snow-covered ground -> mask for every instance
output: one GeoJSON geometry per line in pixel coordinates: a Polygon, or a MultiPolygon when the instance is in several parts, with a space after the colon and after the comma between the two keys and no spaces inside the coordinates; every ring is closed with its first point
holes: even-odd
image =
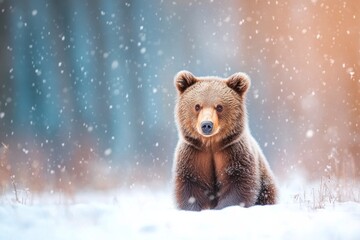
{"type": "Polygon", "coordinates": [[[190,212],[175,210],[173,203],[170,189],[134,189],[130,190],[120,190],[109,193],[82,193],[68,199],[56,194],[49,196],[31,196],[26,199],[26,204],[15,203],[11,194],[0,197],[0,240],[13,239],[53,239],[166,239],[360,239],[360,203],[351,202],[326,204],[324,209],[313,209],[309,204],[294,201],[294,196],[285,188],[281,203],[274,206],[257,206],[249,208],[229,207],[219,211],[209,210],[198,212],[190,212]]]}

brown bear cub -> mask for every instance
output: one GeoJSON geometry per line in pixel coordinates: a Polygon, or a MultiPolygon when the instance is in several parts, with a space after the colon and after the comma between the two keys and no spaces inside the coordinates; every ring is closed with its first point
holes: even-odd
{"type": "Polygon", "coordinates": [[[277,189],[274,178],[267,161],[256,141],[252,136],[248,128],[245,96],[250,84],[248,76],[242,73],[237,73],[226,79],[214,77],[196,77],[188,71],[180,71],[175,78],[175,83],[178,93],[175,114],[180,138],[176,150],[174,163],[175,191],[177,207],[181,209],[199,211],[205,209],[221,209],[228,206],[239,205],[246,207],[257,205],[275,204],[277,200],[277,189]]]}

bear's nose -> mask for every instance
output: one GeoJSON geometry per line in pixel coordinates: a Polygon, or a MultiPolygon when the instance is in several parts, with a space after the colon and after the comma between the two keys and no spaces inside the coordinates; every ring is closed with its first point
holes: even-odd
{"type": "Polygon", "coordinates": [[[205,121],[201,123],[201,127],[202,131],[205,135],[210,135],[212,131],[213,127],[213,122],[209,121],[205,121]]]}

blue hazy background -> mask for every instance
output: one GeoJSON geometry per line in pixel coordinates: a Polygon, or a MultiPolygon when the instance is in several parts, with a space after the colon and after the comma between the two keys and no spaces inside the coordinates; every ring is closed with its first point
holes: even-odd
{"type": "Polygon", "coordinates": [[[157,0],[115,1],[44,1],[38,0],[20,1],[0,0],[0,151],[0,177],[2,189],[7,190],[12,182],[39,191],[50,188],[75,189],[80,187],[109,188],[123,184],[127,186],[141,181],[165,183],[170,181],[172,161],[177,135],[173,114],[176,94],[172,79],[179,70],[186,69],[197,75],[214,75],[225,77],[239,71],[246,72],[253,80],[248,96],[248,107],[251,129],[278,176],[288,176],[304,170],[312,178],[331,171],[336,175],[359,175],[359,76],[359,8],[356,1],[287,1],[280,3],[276,1],[167,1],[157,0]]]}

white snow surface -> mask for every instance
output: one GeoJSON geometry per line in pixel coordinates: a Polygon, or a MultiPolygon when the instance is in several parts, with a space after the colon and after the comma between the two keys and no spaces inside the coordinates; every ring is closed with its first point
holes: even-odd
{"type": "Polygon", "coordinates": [[[48,196],[33,196],[23,204],[13,201],[13,196],[7,195],[0,197],[0,240],[14,239],[18,240],[45,239],[144,239],[360,239],[360,203],[351,202],[327,204],[324,209],[313,209],[306,205],[289,201],[290,197],[273,206],[256,206],[248,208],[237,206],[229,207],[222,210],[206,210],[199,212],[178,211],[174,205],[171,191],[167,189],[134,189],[130,190],[120,190],[109,193],[86,193],[78,194],[71,199],[55,194],[48,196]]]}

